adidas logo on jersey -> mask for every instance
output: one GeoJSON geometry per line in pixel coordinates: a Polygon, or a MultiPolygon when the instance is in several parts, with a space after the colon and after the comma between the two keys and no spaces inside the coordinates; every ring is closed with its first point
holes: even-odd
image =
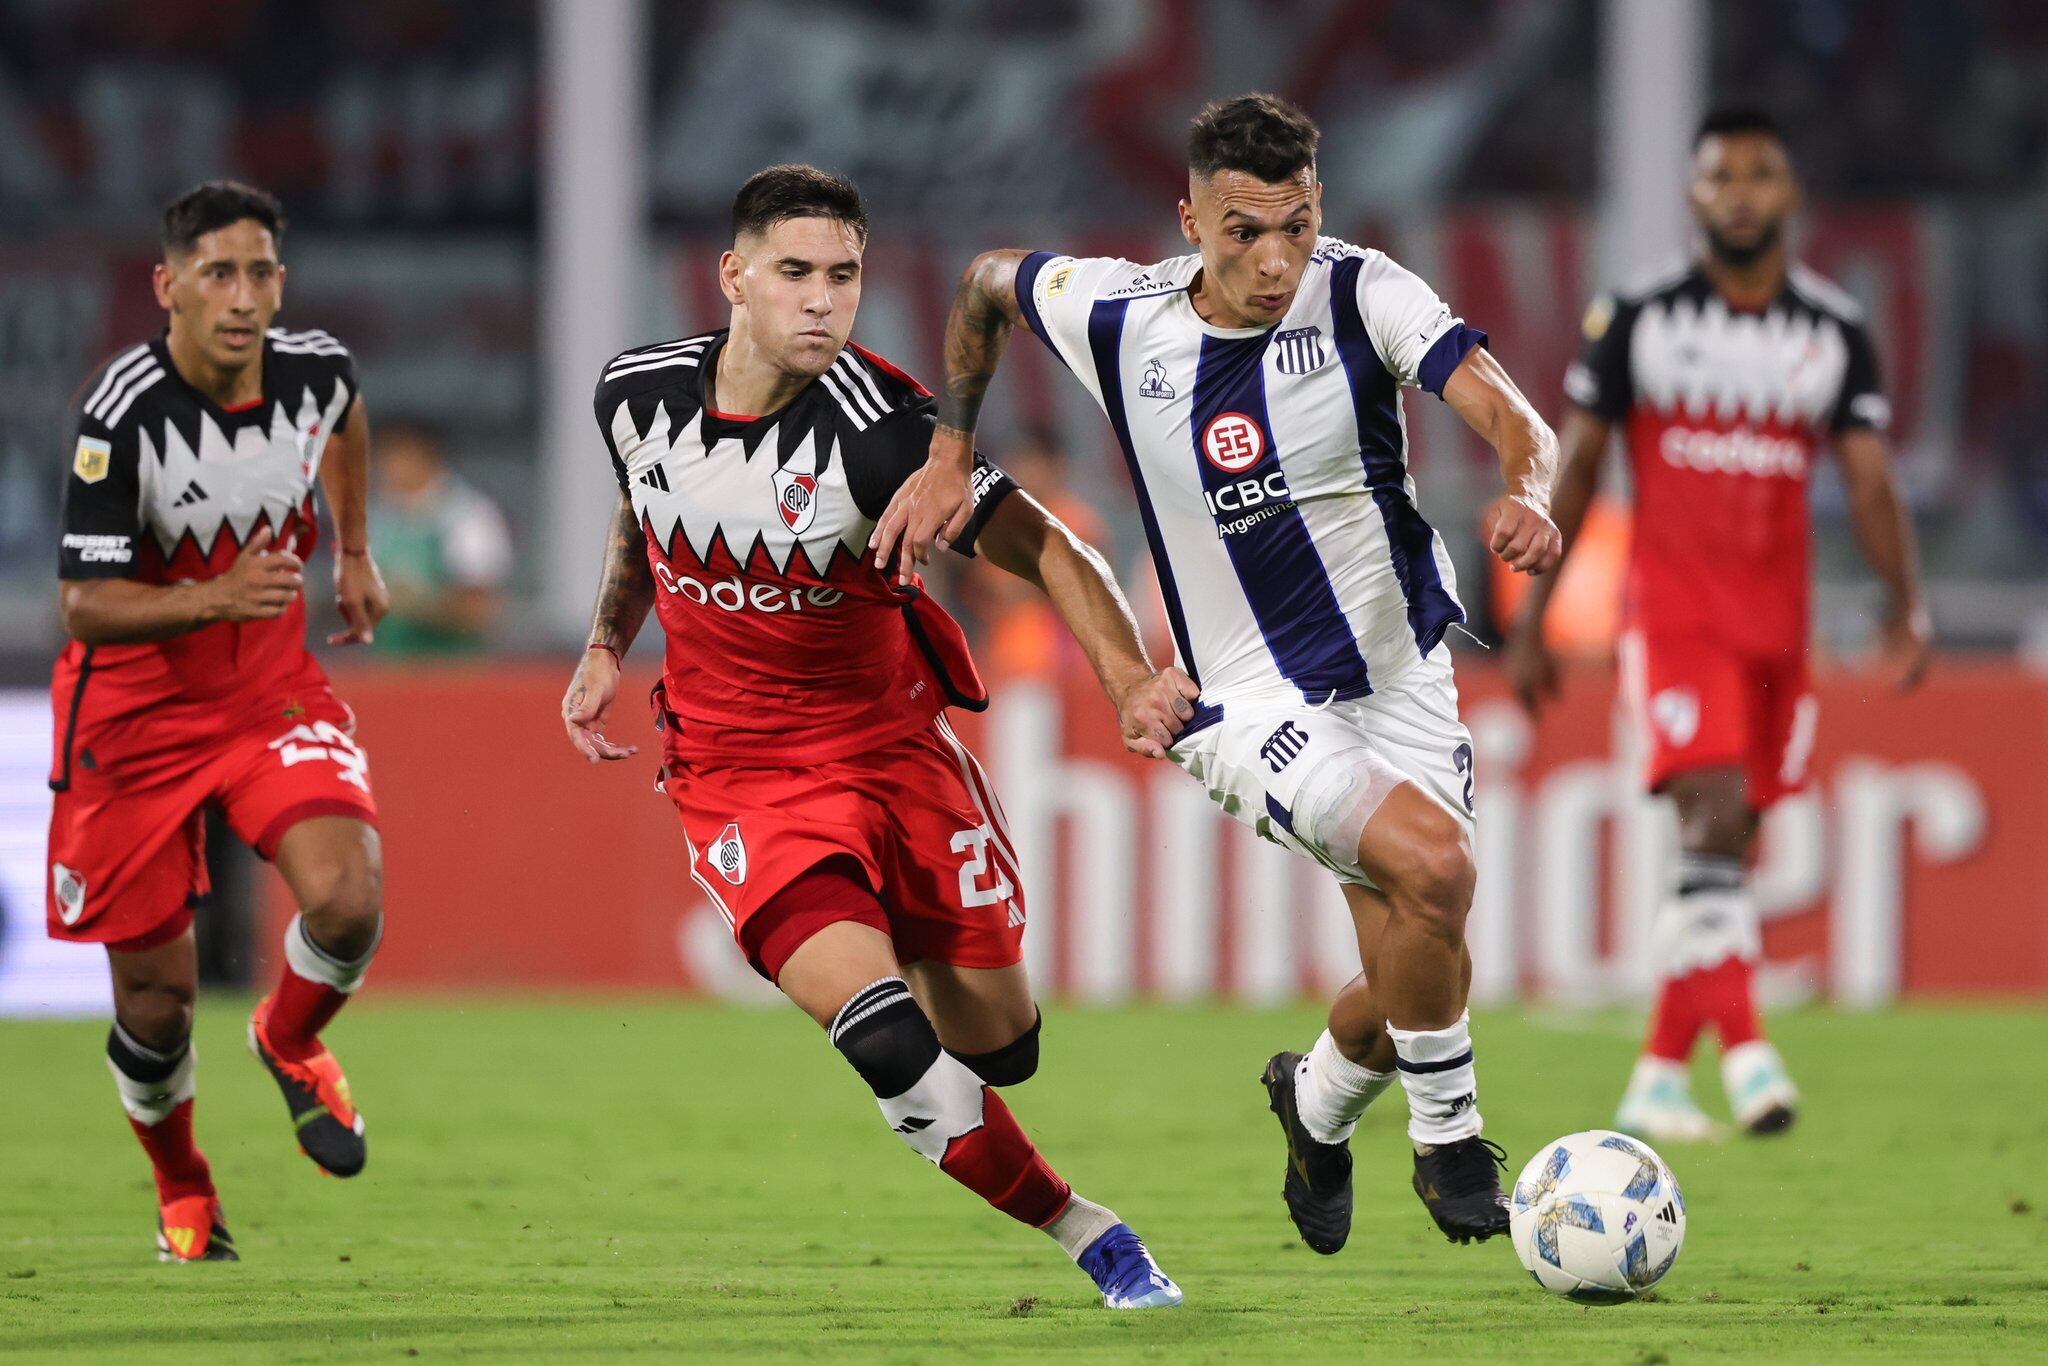
{"type": "Polygon", "coordinates": [[[665,493],[671,491],[664,467],[659,462],[640,475],[638,483],[665,493]]]}
{"type": "Polygon", "coordinates": [[[174,503],[174,507],[188,507],[208,498],[210,494],[195,480],[191,480],[174,503]]]}

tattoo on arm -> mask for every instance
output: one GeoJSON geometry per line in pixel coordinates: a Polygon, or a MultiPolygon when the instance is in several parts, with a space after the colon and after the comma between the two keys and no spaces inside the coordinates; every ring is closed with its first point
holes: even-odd
{"type": "Polygon", "coordinates": [[[588,638],[590,643],[607,645],[622,656],[631,645],[653,604],[655,587],[647,556],[645,538],[629,496],[621,494],[609,532],[606,556],[588,638]]]}
{"type": "Polygon", "coordinates": [[[964,438],[971,437],[986,392],[1014,325],[1023,319],[1016,292],[1018,266],[1027,253],[1020,250],[997,250],[980,254],[961,277],[947,321],[944,337],[944,383],[937,410],[937,424],[964,438]]]}

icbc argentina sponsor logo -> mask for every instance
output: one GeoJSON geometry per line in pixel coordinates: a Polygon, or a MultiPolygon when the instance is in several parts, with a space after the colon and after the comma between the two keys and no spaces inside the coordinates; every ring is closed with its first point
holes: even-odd
{"type": "Polygon", "coordinates": [[[693,603],[735,613],[751,611],[772,614],[829,608],[838,604],[846,596],[842,590],[825,586],[766,581],[746,581],[736,574],[708,583],[691,575],[678,573],[668,565],[657,560],[653,569],[657,582],[668,593],[680,596],[693,603]]]}
{"type": "Polygon", "coordinates": [[[1233,411],[1223,413],[1210,420],[1202,432],[1200,444],[1205,458],[1216,468],[1230,474],[1243,473],[1256,464],[1265,453],[1266,443],[1264,432],[1254,420],[1245,414],[1233,411]]]}

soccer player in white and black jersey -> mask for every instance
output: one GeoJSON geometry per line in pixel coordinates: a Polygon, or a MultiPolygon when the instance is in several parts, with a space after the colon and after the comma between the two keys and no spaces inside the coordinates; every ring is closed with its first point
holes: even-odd
{"type": "Polygon", "coordinates": [[[884,517],[874,549],[886,556],[901,534],[916,559],[940,531],[954,538],[966,520],[972,428],[1012,325],[1028,325],[1102,405],[1127,463],[1183,668],[1200,683],[1198,711],[1170,753],[1232,815],[1337,877],[1355,919],[1364,972],[1339,995],[1326,1031],[1307,1055],[1276,1054],[1262,1079],[1290,1146],[1285,1198],[1305,1241],[1320,1253],[1341,1248],[1352,1217],[1348,1141],[1357,1117],[1398,1072],[1408,1097],[1416,1190],[1446,1236],[1468,1242],[1507,1230],[1498,1148],[1483,1139],[1465,1001],[1470,969],[1462,932],[1472,893],[1473,746],[1459,716],[1445,630],[1463,617],[1447,556],[1415,504],[1399,389],[1416,386],[1439,396],[1498,451],[1506,488],[1486,512],[1490,549],[1515,571],[1543,573],[1556,561],[1560,539],[1547,514],[1556,442],[1485,345],[1423,282],[1379,252],[1321,236],[1315,124],[1284,100],[1256,94],[1205,107],[1190,128],[1188,193],[1178,211],[1192,254],[1150,265],[1013,250],[983,253],[965,273],[947,326],[945,391],[929,464],[884,517]]]}
{"type": "MultiPolygon", "coordinates": [[[[667,643],[664,674],[652,700],[664,743],[660,788],[676,806],[695,878],[755,968],[816,1021],[876,1095],[887,1124],[908,1146],[1009,1217],[1045,1231],[1093,1278],[1108,1308],[1133,1309],[1178,1305],[1182,1295],[1115,1213],[1076,1194],[1045,1161],[996,1091],[1036,1071],[1040,1022],[1021,955],[1027,907],[1002,814],[986,776],[946,721],[948,708],[982,709],[987,699],[957,624],[914,581],[900,585],[867,561],[868,534],[898,485],[922,464],[932,428],[931,395],[894,365],[848,341],[860,295],[867,216],[851,182],[808,166],[774,166],[740,189],[719,279],[732,308],[729,327],[621,354],[604,368],[595,407],[620,494],[590,641],[562,708],[569,740],[593,763],[634,753],[604,735],[624,654],[652,609],[667,643]]],[[[1173,668],[1154,669],[1107,566],[999,469],[976,459],[972,512],[954,545],[1038,586],[1069,625],[1117,706],[1131,748],[1160,755],[1189,715],[1193,684],[1173,668]]]]}

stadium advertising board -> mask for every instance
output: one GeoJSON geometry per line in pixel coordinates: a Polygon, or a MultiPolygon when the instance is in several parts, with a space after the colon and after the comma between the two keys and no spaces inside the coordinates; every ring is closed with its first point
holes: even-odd
{"type": "MultiPolygon", "coordinates": [[[[559,732],[555,669],[347,674],[340,684],[359,712],[387,833],[389,933],[376,967],[381,985],[692,990],[742,998],[764,991],[693,884],[669,804],[652,790],[651,736],[626,712],[617,731],[644,744],[636,759],[599,768],[577,761],[559,732]]],[[[1766,992],[1780,1001],[1813,992],[1868,1006],[1902,996],[2031,995],[2048,991],[2048,799],[2037,779],[2048,759],[2048,681],[2009,666],[1946,663],[1919,694],[1896,698],[1857,675],[1823,679],[1814,788],[1773,817],[1757,882],[1768,922],[1766,992]]],[[[1027,947],[1040,986],[1074,997],[1273,1000],[1332,990],[1357,963],[1341,902],[1317,872],[1220,816],[1180,771],[1123,754],[1092,679],[1072,677],[1057,688],[1011,686],[985,717],[959,719],[999,786],[1030,896],[1027,947]]],[[[1635,795],[1627,739],[1604,677],[1578,676],[1540,729],[1528,725],[1487,666],[1466,661],[1458,671],[1479,756],[1480,884],[1472,922],[1477,998],[1593,1003],[1632,997],[1648,987],[1643,928],[1660,887],[1668,816],[1635,795]]]]}

